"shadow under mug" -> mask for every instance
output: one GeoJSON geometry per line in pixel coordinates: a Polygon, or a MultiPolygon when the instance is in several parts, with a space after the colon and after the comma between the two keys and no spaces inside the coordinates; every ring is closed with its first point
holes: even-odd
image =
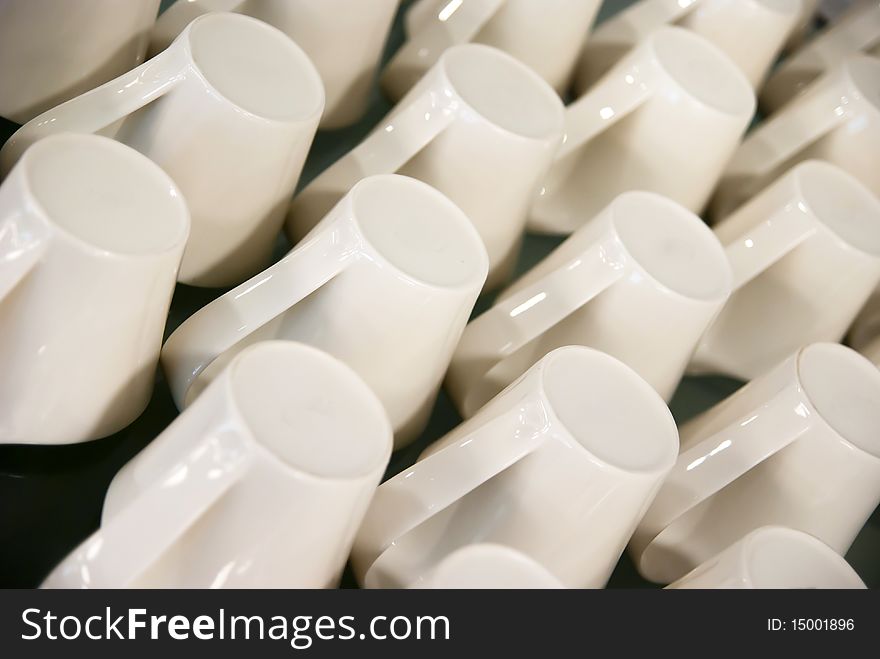
{"type": "Polygon", "coordinates": [[[682,28],[665,26],[654,31],[583,95],[565,109],[565,139],[531,210],[528,229],[539,233],[570,234],[621,193],[633,190],[645,190],[665,195],[694,212],[700,212],[753,115],[755,105],[754,94],[744,75],[728,57],[710,42],[682,28]]]}
{"type": "Polygon", "coordinates": [[[646,192],[628,192],[622,194],[498,297],[496,304],[467,325],[452,361],[445,385],[464,419],[468,417],[549,351],[565,345],[584,345],[602,350],[629,365],[669,401],[699,340],[726,301],[731,289],[731,272],[722,246],[708,227],[692,213],[662,196],[646,192]]]}
{"type": "Polygon", "coordinates": [[[769,524],[787,526],[813,535],[843,556],[880,501],[880,370],[861,355],[839,344],[816,343],[803,348],[726,399],[681,427],[681,454],[634,535],[629,547],[641,575],[653,581],[669,584],[753,530],[769,524]]]}
{"type": "Polygon", "coordinates": [[[796,164],[809,159],[825,160],[842,168],[860,180],[880,198],[880,168],[877,155],[880,149],[880,59],[863,55],[852,57],[811,85],[805,92],[751,131],[733,155],[714,194],[710,207],[711,217],[716,220],[726,216],[796,164]]]}
{"type": "Polygon", "coordinates": [[[575,79],[575,94],[582,94],[632,48],[661,26],[672,25],[684,28],[706,39],[722,50],[740,69],[754,88],[758,87],[777,57],[800,16],[801,0],[652,0],[640,0],[601,24],[587,40],[582,51],[575,79]]]}
{"type": "Polygon", "coordinates": [[[259,274],[211,302],[185,321],[167,340],[160,356],[176,404],[183,409],[238,351],[253,343],[275,338],[299,341],[320,348],[347,363],[371,386],[385,406],[394,428],[397,448],[415,438],[424,427],[450,358],[487,275],[486,251],[469,220],[451,201],[425,183],[396,174],[363,178],[289,254],[259,274]]]}
{"type": "Polygon", "coordinates": [[[264,342],[239,355],[197,400],[116,475],[108,490],[100,528],[57,566],[41,585],[45,588],[196,587],[313,588],[332,587],[338,582],[359,522],[391,456],[391,429],[380,402],[351,369],[318,350],[290,342],[264,342]]]}
{"type": "Polygon", "coordinates": [[[571,345],[551,352],[472,417],[430,447],[416,463],[380,486],[356,538],[351,561],[358,581],[369,588],[414,582],[452,552],[476,541],[502,544],[521,552],[542,565],[567,587],[603,587],[624,547],[676,456],[677,430],[669,410],[653,389],[624,364],[596,350],[571,345]]]}
{"type": "Polygon", "coordinates": [[[359,180],[370,175],[398,173],[419,179],[435,187],[461,208],[477,229],[486,248],[490,265],[486,286],[490,289],[507,279],[512,272],[524,232],[528,210],[563,136],[563,105],[551,88],[535,73],[509,55],[488,46],[466,44],[446,50],[437,63],[366,139],[312,181],[293,201],[287,223],[288,234],[295,243],[359,180]]]}
{"type": "Polygon", "coordinates": [[[165,51],[126,74],[42,114],[18,130],[0,151],[0,169],[7,171],[26,147],[43,137],[60,132],[100,133],[135,148],[164,169],[180,188],[192,215],[192,227],[179,275],[181,283],[214,287],[235,285],[267,264],[325,104],[321,80],[305,53],[282,32],[258,20],[237,14],[214,13],[195,19],[165,51]]]}
{"type": "Polygon", "coordinates": [[[189,232],[189,213],[177,187],[159,167],[132,149],[104,137],[70,134],[47,137],[26,151],[0,187],[0,443],[59,444],[86,441],[110,435],[131,423],[146,407],[152,393],[162,336],[179,266],[189,232]]]}
{"type": "Polygon", "coordinates": [[[750,381],[802,346],[814,341],[840,341],[880,280],[880,202],[859,180],[829,162],[811,160],[798,164],[714,228],[717,236],[725,247],[734,275],[734,292],[700,342],[688,371],[695,373],[721,373],[750,381]]]}
{"type": "Polygon", "coordinates": [[[669,589],[864,589],[865,585],[845,559],[815,537],[803,532],[780,526],[767,526],[757,529],[667,587],[669,589]]]}

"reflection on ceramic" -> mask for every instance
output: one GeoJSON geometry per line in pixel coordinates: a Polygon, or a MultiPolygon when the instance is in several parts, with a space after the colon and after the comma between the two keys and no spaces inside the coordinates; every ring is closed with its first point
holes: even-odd
{"type": "Polygon", "coordinates": [[[759,375],[801,346],[814,341],[840,341],[880,280],[880,201],[854,177],[828,162],[812,160],[799,164],[719,224],[715,230],[728,255],[734,275],[734,293],[704,337],[695,354],[691,371],[723,373],[747,380],[759,375]]]}
{"type": "Polygon", "coordinates": [[[398,100],[436,63],[445,50],[452,46],[469,42],[492,46],[508,53],[532,69],[561,95],[568,89],[576,60],[600,4],[600,0],[418,0],[407,12],[405,24],[408,38],[388,64],[381,78],[382,88],[392,100],[398,100]]]}
{"type": "Polygon", "coordinates": [[[753,531],[669,586],[670,589],[864,589],[865,585],[846,560],[813,536],[796,530],[779,526],[766,526],[753,531]]]}
{"type": "Polygon", "coordinates": [[[880,0],[860,0],[842,17],[818,34],[804,47],[783,61],[768,79],[760,94],[760,106],[766,114],[773,113],[795,97],[805,92],[809,85],[827,73],[837,68],[849,56],[860,53],[880,56],[880,0]]]}
{"type": "Polygon", "coordinates": [[[453,552],[445,558],[432,570],[424,575],[416,582],[407,587],[418,589],[559,589],[563,587],[559,580],[536,561],[521,552],[499,544],[481,543],[466,546],[453,552]]]}
{"type": "Polygon", "coordinates": [[[714,219],[724,217],[799,162],[809,159],[827,160],[839,166],[861,180],[875,195],[880,196],[880,87],[880,58],[858,56],[846,60],[842,65],[813,84],[807,91],[764,122],[748,135],[734,155],[726,169],[713,199],[711,208],[714,219]]]}
{"type": "Polygon", "coordinates": [[[210,14],[194,20],[169,49],[121,77],[46,112],[21,128],[0,151],[0,169],[7,171],[27,146],[47,135],[62,132],[96,132],[109,135],[147,155],[173,178],[183,193],[192,215],[192,231],[180,270],[181,282],[202,286],[223,286],[237,283],[266,266],[313,136],[323,107],[323,93],[319,76],[305,54],[283,33],[255,19],[233,14],[210,14]]]}
{"type": "Polygon", "coordinates": [[[597,348],[623,361],[645,379],[666,399],[670,399],[699,340],[731,293],[731,272],[721,245],[702,220],[675,203],[653,193],[631,192],[623,194],[499,296],[497,303],[467,326],[453,359],[446,385],[462,416],[467,418],[550,350],[567,345],[584,345],[597,348]]]}
{"type": "Polygon", "coordinates": [[[817,18],[816,14],[821,0],[801,0],[801,9],[795,23],[783,48],[783,53],[792,53],[802,46],[805,40],[809,37],[817,18]]]}
{"type": "Polygon", "coordinates": [[[350,365],[375,391],[386,408],[394,428],[398,447],[416,437],[424,428],[445,371],[487,274],[487,257],[478,235],[464,214],[442,194],[420,181],[395,174],[364,178],[346,195],[299,245],[277,263],[199,310],[174,332],[164,346],[161,360],[179,408],[190,402],[236,352],[255,342],[271,339],[298,340],[324,350],[350,365]]]}
{"type": "Polygon", "coordinates": [[[633,371],[612,357],[588,348],[571,346],[554,350],[470,419],[428,448],[419,461],[379,487],[355,541],[351,562],[359,582],[371,588],[415,583],[452,552],[475,542],[498,543],[520,552],[540,563],[566,587],[603,587],[630,536],[675,459],[678,445],[677,431],[670,412],[656,392],[633,371]]]}
{"type": "Polygon", "coordinates": [[[787,526],[812,534],[843,556],[880,501],[880,370],[861,355],[839,344],[815,343],[799,351],[681,428],[681,454],[634,536],[629,548],[642,576],[664,584],[676,580],[752,530],[768,524],[787,526]]]}
{"type": "Polygon", "coordinates": [[[191,20],[209,11],[225,11],[241,13],[262,20],[286,33],[310,58],[322,79],[326,95],[326,105],[320,124],[321,129],[341,128],[356,122],[365,112],[377,67],[399,0],[255,0],[177,0],[159,17],[150,36],[150,54],[154,55],[166,48],[191,20]]]}
{"type": "Polygon", "coordinates": [[[537,192],[563,136],[563,103],[538,76],[507,54],[486,46],[468,44],[449,49],[426,75],[362,143],[312,181],[294,200],[288,220],[288,232],[293,240],[303,237],[357,181],[367,176],[397,172],[422,180],[444,193],[464,211],[479,232],[489,254],[490,272],[486,287],[495,287],[510,276],[521,244],[529,205],[537,192]]]}
{"type": "Polygon", "coordinates": [[[134,150],[103,137],[66,135],[50,137],[27,150],[0,187],[0,443],[61,444],[100,438],[126,427],[145,409],[152,391],[164,326],[189,228],[189,215],[178,189],[164,172],[134,150]]]}
{"type": "Polygon", "coordinates": [[[755,89],[759,86],[800,18],[803,0],[641,0],[601,24],[587,40],[579,62],[575,84],[575,93],[582,94],[625,55],[658,28],[665,25],[677,25],[705,38],[725,53],[740,69],[755,89]]]}
{"type": "Polygon", "coordinates": [[[108,490],[100,528],[50,573],[42,587],[60,588],[181,587],[210,588],[323,588],[337,585],[357,528],[391,455],[391,429],[378,399],[350,368],[316,349],[290,342],[264,342],[240,354],[188,409],[116,475],[108,490]]]}
{"type": "Polygon", "coordinates": [[[140,64],[147,49],[148,34],[159,8],[159,0],[4,0],[0,5],[0,115],[17,123],[23,123],[50,108],[109,80],[140,64]]]}
{"type": "Polygon", "coordinates": [[[567,107],[565,117],[565,140],[531,213],[529,228],[540,233],[568,234],[595,215],[617,195],[628,190],[645,190],[660,193],[699,213],[752,117],[755,102],[753,92],[743,74],[721,51],[701,37],[679,27],[662,27],[643,40],[583,96],[567,107]]]}

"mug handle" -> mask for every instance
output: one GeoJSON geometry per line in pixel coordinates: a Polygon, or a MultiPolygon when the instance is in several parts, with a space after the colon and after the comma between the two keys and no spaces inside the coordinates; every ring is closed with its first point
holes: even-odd
{"type": "Polygon", "coordinates": [[[370,553],[376,560],[402,536],[442,511],[481,485],[550,441],[550,435],[547,431],[548,415],[543,402],[529,397],[472,431],[464,434],[455,442],[424,458],[378,487],[361,527],[357,542],[359,548],[370,553]]]}
{"type": "MultiPolygon", "coordinates": [[[[810,428],[812,415],[804,395],[798,384],[789,384],[761,406],[682,452],[664,482],[642,523],[654,538],[689,511],[771,456],[797,440],[810,428]],[[781,432],[781,428],[790,428],[789,432],[781,432]]],[[[797,361],[797,354],[790,359],[797,361]]]]}
{"type": "Polygon", "coordinates": [[[52,230],[46,220],[34,211],[30,205],[26,205],[24,209],[19,210],[0,220],[0,300],[1,302],[37,264],[45,253],[52,230]]]}
{"type": "Polygon", "coordinates": [[[454,120],[458,106],[458,102],[440,91],[429,89],[415,96],[411,102],[406,99],[400,102],[407,104],[397,114],[381,123],[358,145],[320,174],[295,197],[291,206],[288,220],[295,235],[304,235],[316,225],[328,210],[319,204],[325,199],[341,197],[360,180],[369,176],[394,173],[448,127],[454,120]]]}
{"type": "Polygon", "coordinates": [[[158,55],[123,75],[41,114],[17,130],[0,151],[0,175],[6,175],[28,147],[43,137],[61,132],[90,133],[101,134],[127,116],[166,94],[184,80],[189,60],[187,50],[183,43],[176,43],[158,55]]]}
{"type": "Polygon", "coordinates": [[[499,302],[467,325],[457,348],[455,360],[469,370],[475,368],[481,373],[469,387],[462,406],[466,414],[492,394],[482,389],[490,386],[488,376],[500,362],[545,332],[628,274],[630,267],[630,260],[625,250],[613,234],[594,244],[584,253],[580,253],[550,273],[499,302]]]}
{"type": "Polygon", "coordinates": [[[286,311],[338,275],[359,256],[361,240],[355,226],[345,218],[315,231],[278,262],[211,302],[183,322],[169,337],[162,349],[161,359],[173,397],[179,409],[183,409],[189,387],[214,359],[271,320],[286,311]]]}
{"type": "Polygon", "coordinates": [[[820,225],[806,212],[795,205],[788,205],[724,246],[733,274],[732,290],[736,291],[817,232],[820,225]]]}
{"type": "MultiPolygon", "coordinates": [[[[252,450],[242,431],[221,426],[213,429],[204,440],[200,441],[154,483],[140,494],[128,505],[103,522],[100,528],[61,562],[41,584],[41,588],[66,588],[85,582],[89,588],[114,588],[127,587],[152,564],[247,471],[252,460],[252,450]],[[161,519],[162,532],[158,533],[144,520],[161,519]]],[[[197,418],[184,416],[175,429],[175,435],[190,436],[190,430],[204,434],[197,418]]],[[[161,436],[154,443],[161,443],[161,436]]]]}
{"type": "Polygon", "coordinates": [[[446,49],[455,45],[470,42],[499,10],[507,0],[453,0],[442,7],[436,18],[431,18],[422,29],[409,36],[388,64],[387,68],[421,71],[425,71],[435,63],[446,49]]]}

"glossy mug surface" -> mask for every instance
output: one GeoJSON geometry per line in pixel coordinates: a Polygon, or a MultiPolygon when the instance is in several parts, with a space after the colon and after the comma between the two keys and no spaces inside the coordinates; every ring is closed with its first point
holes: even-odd
{"type": "Polygon", "coordinates": [[[787,526],[813,535],[843,556],[880,501],[880,369],[854,351],[838,344],[816,343],[803,348],[717,405],[681,426],[681,453],[630,543],[630,552],[643,577],[666,584],[679,578],[756,528],[768,525],[787,526]]]}
{"type": "Polygon", "coordinates": [[[159,10],[160,0],[4,0],[0,5],[0,115],[17,123],[24,123],[52,107],[108,81],[140,64],[147,50],[148,34],[159,10]]]}
{"type": "Polygon", "coordinates": [[[571,345],[551,352],[471,418],[429,447],[414,465],[380,485],[355,541],[351,562],[357,579],[368,588],[415,582],[451,553],[477,541],[504,545],[537,561],[566,587],[603,587],[618,560],[622,550],[674,460],[678,444],[675,424],[667,407],[652,388],[621,362],[596,350],[571,345]]]}
{"type": "Polygon", "coordinates": [[[487,46],[468,44],[446,50],[437,63],[382,121],[364,141],[322,173],[295,197],[286,226],[292,239],[300,239],[359,180],[369,175],[398,173],[420,179],[447,195],[472,221],[487,248],[490,266],[487,288],[501,284],[512,272],[524,231],[528,210],[561,142],[563,127],[563,105],[550,87],[531,70],[507,54],[487,46]]]}
{"type": "Polygon", "coordinates": [[[584,94],[565,109],[565,140],[532,208],[528,228],[539,233],[570,234],[619,194],[633,189],[660,193],[697,213],[702,209],[752,117],[756,101],[747,79],[723,52],[704,39],[682,28],[664,26],[647,36],[584,94]]]}
{"type": "Polygon", "coordinates": [[[864,589],[865,585],[843,557],[814,537],[806,533],[781,526],[766,526],[755,530],[667,587],[671,589],[864,589]]]}
{"type": "Polygon", "coordinates": [[[587,40],[579,61],[574,91],[581,94],[612,67],[618,60],[655,30],[665,25],[675,25],[689,30],[705,38],[723,51],[740,69],[754,88],[758,88],[801,17],[802,0],[641,0],[601,24],[587,40]]]}
{"type": "Polygon", "coordinates": [[[106,138],[90,135],[60,135],[44,139],[27,150],[0,186],[0,443],[60,444],[90,440],[114,433],[131,423],[145,408],[152,392],[160,346],[177,273],[189,231],[189,214],[178,188],[160,168],[132,149],[106,138]]]}
{"type": "Polygon", "coordinates": [[[626,363],[650,383],[667,400],[671,398],[699,340],[726,301],[731,289],[731,274],[722,245],[700,219],[676,203],[650,192],[625,192],[500,295],[495,305],[468,324],[457,349],[445,384],[462,416],[466,418],[548,352],[564,345],[584,345],[602,350],[626,363]]]}
{"type": "Polygon", "coordinates": [[[508,53],[531,68],[561,95],[568,89],[576,60],[600,5],[599,0],[419,0],[408,9],[405,19],[407,39],[386,67],[381,78],[382,88],[393,101],[401,98],[438,59],[447,48],[469,42],[493,46],[508,53]]]}
{"type": "Polygon", "coordinates": [[[805,92],[760,124],[748,134],[731,159],[714,194],[710,210],[714,220],[723,218],[798,163],[810,159],[825,160],[839,166],[860,180],[880,198],[880,168],[877,155],[880,149],[880,58],[861,55],[852,57],[811,85],[805,92]]]}
{"type": "Polygon", "coordinates": [[[759,100],[762,109],[767,115],[778,110],[792,99],[802,94],[812,83],[839,66],[849,56],[861,53],[880,57],[880,0],[856,0],[852,5],[851,9],[813,37],[808,43],[784,60],[768,79],[761,91],[759,100]]]}
{"type": "Polygon", "coordinates": [[[325,103],[320,78],[306,55],[282,32],[258,20],[236,14],[215,13],[195,19],[165,51],[117,79],[44,113],[20,129],[0,151],[0,165],[6,171],[28,145],[47,135],[60,132],[101,132],[139,150],[159,165],[174,179],[184,196],[192,214],[192,230],[180,272],[180,282],[201,286],[225,286],[236,284],[260,270],[267,263],[325,103]]]}
{"type": "Polygon", "coordinates": [[[320,123],[321,129],[336,129],[352,124],[362,116],[367,107],[374,77],[399,0],[251,0],[177,0],[158,19],[150,35],[150,55],[155,54],[165,49],[190,21],[206,12],[221,11],[241,13],[262,20],[286,33],[308,56],[321,76],[326,94],[326,105],[320,123]]]}
{"type": "Polygon", "coordinates": [[[105,500],[101,526],[50,573],[42,586],[52,588],[190,587],[199,588],[321,588],[336,586],[347,558],[354,533],[390,458],[391,428],[377,397],[348,367],[316,349],[290,342],[264,342],[240,354],[197,400],[114,477],[105,500]]]}
{"type": "Polygon", "coordinates": [[[536,561],[521,552],[502,545],[487,543],[475,543],[454,551],[429,572],[407,587],[417,589],[558,589],[563,587],[559,580],[536,561]]]}
{"type": "Polygon", "coordinates": [[[701,341],[691,365],[691,371],[721,373],[748,380],[761,374],[801,346],[814,341],[840,341],[880,280],[880,201],[856,178],[830,163],[813,160],[800,163],[715,227],[715,232],[725,248],[734,274],[734,293],[701,341]]]}
{"type": "Polygon", "coordinates": [[[454,350],[487,274],[486,252],[470,221],[451,201],[423,182],[397,175],[374,176],[360,181],[290,253],[274,265],[220,297],[192,315],[168,339],[162,351],[162,363],[178,407],[188,404],[233,355],[249,344],[270,339],[295,340],[319,347],[348,364],[371,386],[385,406],[395,431],[397,447],[415,438],[424,427],[454,350]]]}

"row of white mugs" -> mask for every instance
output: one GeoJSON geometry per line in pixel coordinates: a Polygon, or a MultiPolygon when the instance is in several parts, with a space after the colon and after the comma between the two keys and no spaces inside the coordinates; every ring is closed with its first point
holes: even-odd
{"type": "Polygon", "coordinates": [[[346,364],[308,345],[287,341],[264,341],[238,354],[189,407],[114,477],[105,499],[100,527],[48,575],[43,587],[334,587],[349,556],[356,578],[364,587],[603,587],[626,546],[643,577],[675,587],[864,587],[842,557],[880,500],[880,370],[852,350],[837,344],[815,342],[678,429],[663,399],[627,365],[597,350],[574,345],[553,350],[470,418],[428,448],[414,465],[379,485],[392,450],[392,429],[379,398],[346,364]]]}

